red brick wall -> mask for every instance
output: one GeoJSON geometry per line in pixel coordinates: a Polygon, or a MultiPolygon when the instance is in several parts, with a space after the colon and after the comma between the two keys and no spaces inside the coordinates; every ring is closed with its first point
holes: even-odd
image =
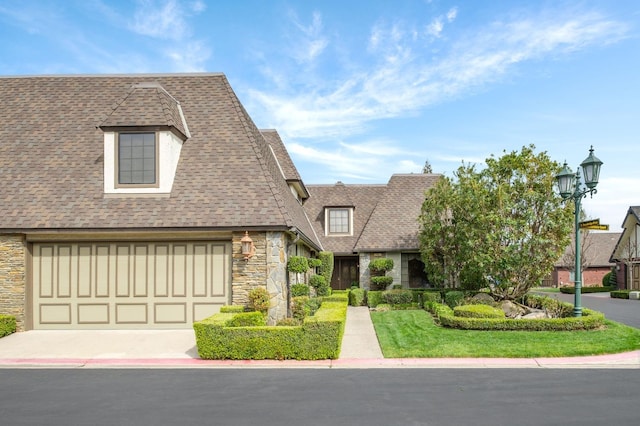
{"type": "MultiPolygon", "coordinates": [[[[604,268],[590,268],[583,271],[582,278],[582,283],[583,287],[592,286],[601,286],[604,275],[605,275],[612,270],[608,267],[604,268]]],[[[556,284],[560,286],[573,286],[573,282],[570,278],[570,272],[567,270],[557,270],[557,279],[556,284]]]]}

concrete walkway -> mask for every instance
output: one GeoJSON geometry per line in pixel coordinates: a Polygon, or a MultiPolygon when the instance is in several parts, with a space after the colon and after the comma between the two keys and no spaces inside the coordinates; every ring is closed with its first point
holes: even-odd
{"type": "Polygon", "coordinates": [[[383,358],[367,307],[349,307],[340,357],[336,360],[305,361],[247,360],[234,361],[230,360],[216,361],[199,359],[193,330],[110,330],[42,331],[38,330],[16,333],[0,339],[0,368],[315,368],[545,368],[623,368],[640,369],[640,351],[601,356],[566,358],[416,358],[394,359],[383,358]]]}

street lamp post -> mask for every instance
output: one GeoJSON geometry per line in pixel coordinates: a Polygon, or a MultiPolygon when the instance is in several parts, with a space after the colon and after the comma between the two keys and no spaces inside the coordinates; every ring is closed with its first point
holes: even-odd
{"type": "Polygon", "coordinates": [[[580,223],[581,201],[588,194],[591,196],[597,192],[595,188],[598,183],[600,168],[603,163],[598,158],[593,155],[593,147],[591,146],[588,157],[580,164],[580,166],[574,174],[565,162],[561,171],[556,177],[559,192],[563,200],[573,199],[574,203],[575,235],[575,264],[574,275],[575,281],[574,317],[582,317],[582,311],[581,300],[582,280],[580,242],[580,223]],[[580,179],[580,167],[582,168],[584,175],[586,187],[582,187],[580,179]]]}

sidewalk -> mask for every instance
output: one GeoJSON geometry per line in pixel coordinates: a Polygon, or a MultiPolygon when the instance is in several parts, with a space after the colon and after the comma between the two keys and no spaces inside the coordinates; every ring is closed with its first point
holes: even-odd
{"type": "Polygon", "coordinates": [[[587,357],[563,358],[422,358],[384,359],[368,311],[367,307],[349,307],[340,357],[336,360],[305,361],[247,360],[235,361],[231,360],[217,361],[198,358],[193,330],[115,330],[109,331],[87,330],[65,331],[31,331],[12,334],[0,339],[0,368],[343,368],[347,369],[360,368],[615,368],[640,369],[640,351],[618,354],[587,357]]]}

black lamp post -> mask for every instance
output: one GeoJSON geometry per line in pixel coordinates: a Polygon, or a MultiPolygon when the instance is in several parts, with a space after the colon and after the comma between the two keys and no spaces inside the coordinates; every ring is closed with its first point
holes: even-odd
{"type": "Polygon", "coordinates": [[[574,317],[582,317],[582,311],[581,300],[582,280],[580,242],[580,223],[581,201],[588,194],[591,196],[597,192],[595,188],[598,183],[600,168],[603,163],[598,158],[593,155],[593,146],[589,151],[589,155],[580,165],[575,174],[568,167],[565,161],[562,171],[556,177],[559,193],[564,200],[572,199],[574,203],[575,235],[575,269],[574,276],[575,288],[574,317]],[[582,168],[584,175],[586,188],[581,186],[580,177],[580,168],[582,168]]]}

